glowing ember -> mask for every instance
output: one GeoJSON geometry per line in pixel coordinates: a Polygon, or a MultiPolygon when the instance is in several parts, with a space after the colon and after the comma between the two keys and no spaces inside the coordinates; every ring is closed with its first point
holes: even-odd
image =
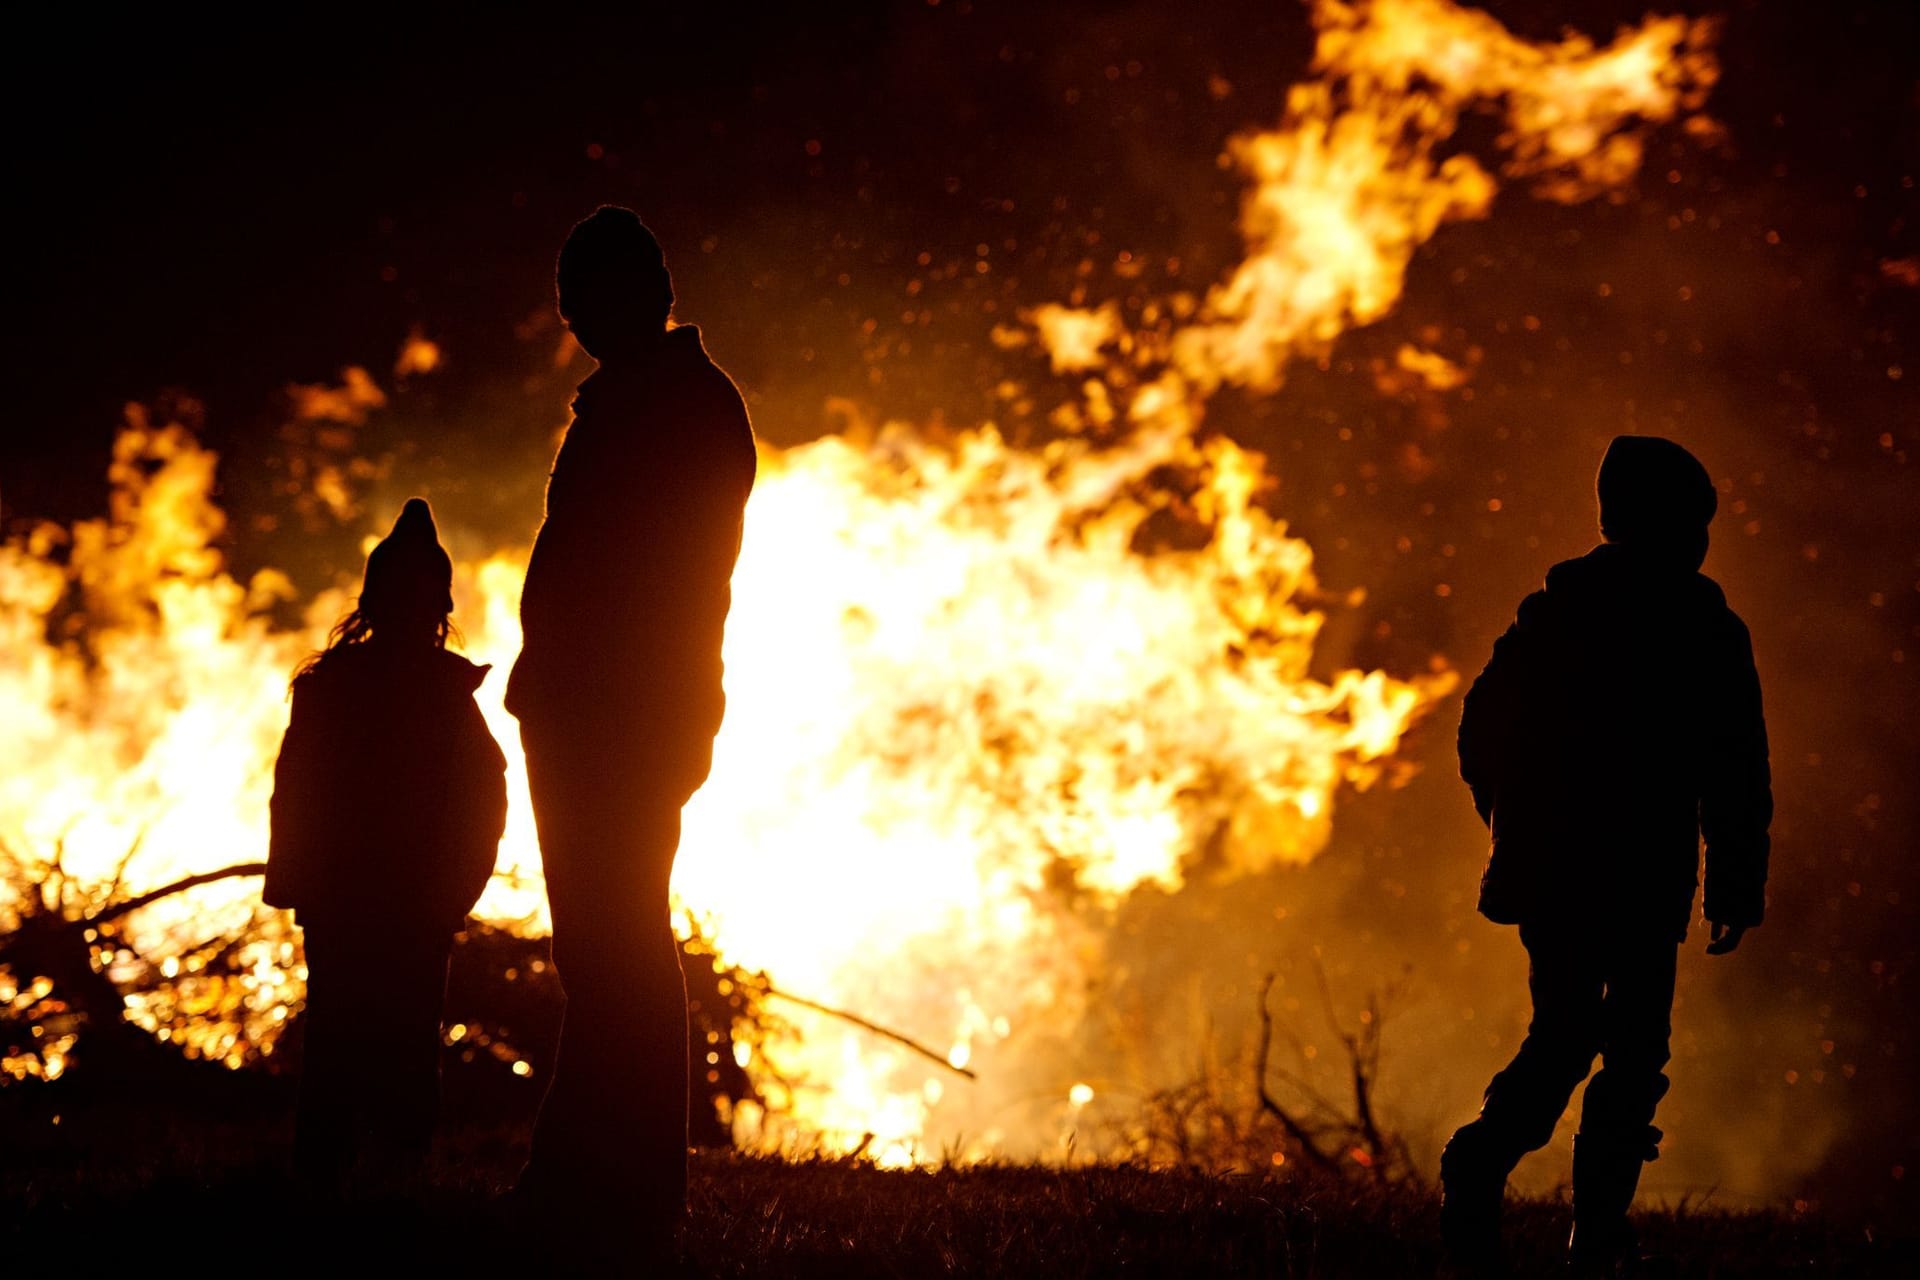
{"type": "MultiPolygon", "coordinates": [[[[1714,74],[1702,24],[1656,19],[1602,50],[1579,38],[1534,46],[1439,0],[1320,3],[1314,79],[1293,89],[1278,128],[1234,139],[1229,157],[1252,182],[1242,218],[1248,257],[1207,296],[1165,299],[1129,328],[1116,308],[1037,307],[1003,344],[1034,344],[1076,387],[1051,445],[1023,451],[986,425],[939,443],[900,423],[860,446],[837,436],[766,457],[749,515],[726,651],[729,711],[710,782],[689,807],[675,891],[731,962],[767,970],[782,987],[889,1022],[983,1071],[979,1086],[929,1079],[925,1064],[853,1028],[818,1021],[742,1060],[787,1108],[777,1123],[736,1117],[742,1140],[778,1143],[796,1128],[891,1164],[938,1153],[940,1136],[965,1131],[978,1150],[1032,1155],[1096,1095],[1087,1070],[1018,1038],[1032,1022],[1071,1027],[1098,952],[1101,915],[1129,892],[1312,858],[1327,844],[1336,790],[1380,780],[1406,727],[1452,685],[1452,675],[1308,674],[1321,616],[1310,551],[1259,503],[1269,481],[1261,457],[1198,428],[1218,386],[1278,387],[1288,361],[1391,309],[1414,251],[1445,220],[1486,214],[1498,180],[1468,156],[1433,159],[1466,108],[1483,101],[1504,111],[1506,172],[1563,201],[1610,191],[1636,170],[1648,128],[1698,105],[1714,74]],[[1051,1098],[1042,1112],[1008,1110],[1013,1098],[1051,1098]],[[811,1083],[784,1097],[776,1078],[811,1083]]],[[[211,499],[214,459],[180,430],[134,416],[116,446],[109,518],[35,530],[0,550],[0,835],[104,892],[127,853],[131,889],[263,856],[270,766],[284,720],[287,674],[348,603],[336,590],[309,603],[300,632],[268,623],[290,586],[271,570],[238,583],[211,544],[225,522],[211,499]]],[[[121,978],[155,966],[129,1016],[200,1055],[236,1064],[270,1048],[302,990],[291,929],[257,905],[257,881],[222,881],[137,912],[102,966],[121,978]],[[204,978],[205,939],[240,936],[244,963],[204,978]]],[[[516,738],[497,674],[481,692],[490,723],[512,759],[512,816],[483,915],[542,928],[538,859],[516,738]]],[[[504,670],[515,655],[523,547],[457,569],[456,614],[472,656],[504,670]]],[[[301,423],[355,423],[385,403],[371,377],[354,370],[340,388],[297,388],[301,423]]],[[[352,509],[353,470],[336,458],[307,485],[336,514],[352,509]]],[[[1468,371],[1410,347],[1399,367],[1439,388],[1468,371]]],[[[439,352],[415,334],[396,363],[397,376],[430,376],[439,352]]],[[[0,975],[0,999],[26,999],[36,974],[0,975]]],[[[5,1070],[52,1074],[61,1058],[52,1051],[5,1070]]]]}

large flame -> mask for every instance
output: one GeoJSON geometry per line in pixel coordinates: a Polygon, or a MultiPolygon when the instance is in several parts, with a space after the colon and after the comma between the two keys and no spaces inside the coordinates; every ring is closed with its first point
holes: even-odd
{"type": "MultiPolygon", "coordinates": [[[[1226,160],[1246,173],[1245,261],[1205,296],[1163,299],[1129,327],[1116,308],[1037,307],[1006,345],[1034,344],[1075,387],[1051,445],[1021,450],[989,424],[938,443],[905,423],[767,454],[750,510],[726,652],[729,710],[710,781],[690,805],[674,889],[731,961],[767,970],[783,988],[885,1018],[964,1063],[991,1064],[992,1096],[1046,1099],[1019,1121],[857,1029],[821,1021],[767,1047],[766,1078],[813,1082],[785,1097],[785,1122],[892,1164],[925,1155],[932,1139],[966,1129],[976,1149],[1030,1154],[1052,1138],[1032,1117],[1074,1112],[1092,1096],[1070,1061],[1020,1038],[1029,1023],[1071,1026],[1103,912],[1133,890],[1311,858],[1325,845],[1337,790],[1379,780],[1407,726],[1452,685],[1450,674],[1309,673],[1323,614],[1309,550],[1263,507],[1264,460],[1202,427],[1208,396],[1224,383],[1272,390],[1291,360],[1392,309],[1415,249],[1449,219],[1486,215],[1499,181],[1470,156],[1435,157],[1465,109],[1487,102],[1504,111],[1505,172],[1560,200],[1614,191],[1636,171],[1647,129],[1697,106],[1714,73],[1702,25],[1658,18],[1601,49],[1578,37],[1536,46],[1442,0],[1321,1],[1314,78],[1291,91],[1279,126],[1233,139],[1226,160]]],[[[304,630],[269,624],[291,589],[277,572],[237,582],[214,547],[225,523],[211,496],[215,459],[184,431],[133,416],[116,444],[108,518],[28,531],[0,553],[0,835],[98,886],[123,877],[138,888],[263,855],[269,780],[290,670],[347,602],[341,590],[308,603],[304,630]]],[[[129,1015],[200,1054],[236,1063],[269,1048],[302,987],[293,937],[244,880],[207,886],[140,912],[108,966],[156,965],[161,978],[129,1015]],[[241,978],[196,983],[194,946],[223,931],[242,931],[253,949],[241,978]]],[[[481,692],[488,719],[513,760],[512,815],[483,915],[543,928],[538,860],[515,733],[496,677],[481,692]]],[[[524,546],[458,567],[456,611],[477,660],[511,664],[524,546]]],[[[307,387],[300,413],[321,422],[379,410],[383,393],[358,372],[337,393],[307,387]]],[[[350,472],[332,466],[313,480],[334,513],[351,510],[350,472]]],[[[440,363],[414,336],[397,370],[424,377],[440,363]]]]}

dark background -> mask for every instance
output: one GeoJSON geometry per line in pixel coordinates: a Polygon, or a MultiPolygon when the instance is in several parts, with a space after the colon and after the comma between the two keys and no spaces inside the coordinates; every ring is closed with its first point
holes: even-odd
{"type": "MultiPolygon", "coordinates": [[[[1214,162],[1230,132],[1270,124],[1312,50],[1305,14],[1289,4],[955,4],[708,6],[598,17],[454,12],[11,18],[7,105],[16,324],[0,448],[0,520],[73,519],[102,509],[106,455],[126,401],[167,402],[221,452],[236,564],[284,563],[316,585],[357,562],[358,526],[284,520],[287,388],[364,364],[395,398],[355,445],[386,468],[379,487],[429,492],[463,551],[524,544],[537,521],[545,461],[579,376],[549,310],[551,257],[570,223],[604,200],[637,207],[665,242],[685,317],[747,391],[761,436],[786,446],[833,428],[846,411],[965,425],[1004,413],[995,385],[1040,371],[987,339],[1018,305],[1202,290],[1238,258],[1238,177],[1214,162]],[[394,388],[393,353],[415,327],[443,347],[445,370],[394,388]]],[[[1276,509],[1314,546],[1329,586],[1366,586],[1367,603],[1330,623],[1326,659],[1419,671],[1436,652],[1470,674],[1544,567],[1591,542],[1590,474],[1608,437],[1625,429],[1671,434],[1699,452],[1724,488],[1711,571],[1752,626],[1767,689],[1780,807],[1770,923],[1730,962],[1683,972],[1681,1078],[1663,1124],[1735,1127],[1763,1158],[1747,1189],[1850,1207],[1912,1203],[1917,1154],[1915,778],[1920,778],[1920,488],[1914,481],[1920,297],[1920,21],[1913,6],[1748,3],[1680,9],[1726,15],[1711,113],[1728,131],[1717,147],[1659,132],[1630,200],[1561,207],[1506,190],[1487,221],[1448,226],[1420,253],[1397,314],[1342,339],[1323,368],[1300,366],[1278,396],[1219,398],[1210,422],[1273,457],[1276,509]],[[1474,366],[1469,395],[1380,386],[1376,366],[1412,340],[1474,366]]],[[[1510,942],[1470,913],[1478,834],[1449,774],[1450,706],[1410,749],[1426,770],[1408,790],[1355,803],[1323,863],[1273,888],[1319,904],[1312,921],[1439,987],[1519,976],[1510,942]]],[[[1569,25],[1601,38],[1645,13],[1637,4],[1487,5],[1517,33],[1545,39],[1569,25]]],[[[1508,1052],[1472,1040],[1458,1082],[1484,1074],[1508,1052]]],[[[1477,1089],[1448,1079],[1456,1113],[1477,1089]]]]}

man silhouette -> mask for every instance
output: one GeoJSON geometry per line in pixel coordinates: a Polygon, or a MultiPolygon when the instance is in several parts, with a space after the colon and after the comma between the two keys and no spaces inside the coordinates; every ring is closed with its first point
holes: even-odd
{"type": "Polygon", "coordinates": [[[1544,1145],[1597,1054],[1604,1064],[1586,1089],[1574,1149],[1574,1226],[1569,1256],[1577,1271],[1608,1276],[1631,1266],[1637,1249],[1626,1216],[1644,1163],[1658,1155],[1655,1107],[1665,1092],[1677,945],[1686,935],[1704,834],[1709,953],[1726,954],[1762,919],[1772,805],[1761,697],[1748,632],[1713,581],[1700,573],[1717,496],[1705,468],[1681,446],[1657,437],[1618,437],[1609,447],[1597,476],[1603,545],[1548,572],[1545,588],[1527,597],[1466,697],[1458,743],[1461,772],[1493,840],[1478,907],[1491,921],[1517,925],[1529,955],[1533,1018],[1517,1056],[1489,1084],[1480,1116],[1453,1135],[1442,1156],[1443,1231],[1451,1258],[1469,1273],[1499,1269],[1499,1218],[1505,1180],[1523,1155],[1544,1145]]]}
{"type": "Polygon", "coordinates": [[[683,804],[706,778],[723,710],[722,639],[756,455],[739,391],[707,355],[693,326],[667,327],[674,296],[661,247],[634,212],[605,206],[574,228],[557,260],[558,305],[562,318],[599,367],[578,389],[571,423],[555,461],[522,599],[523,648],[511,676],[505,705],[520,721],[553,923],[553,958],[568,1000],[557,1062],[516,1197],[564,1250],[590,1262],[669,1250],[686,1200],[688,1065],[686,993],[667,902],[683,804]]]}

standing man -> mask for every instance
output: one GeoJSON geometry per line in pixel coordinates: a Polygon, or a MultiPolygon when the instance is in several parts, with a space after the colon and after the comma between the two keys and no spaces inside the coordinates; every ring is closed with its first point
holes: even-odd
{"type": "Polygon", "coordinates": [[[1708,953],[1726,955],[1763,916],[1772,808],[1766,730],[1748,630],[1701,568],[1718,497],[1704,466],[1680,445],[1662,438],[1622,436],[1607,449],[1597,479],[1603,545],[1548,572],[1544,589],[1527,597],[1467,696],[1459,736],[1460,770],[1493,840],[1478,907],[1491,921],[1516,925],[1529,956],[1533,1017],[1517,1056],[1489,1083],[1480,1116],[1454,1134],[1442,1155],[1442,1226],[1451,1258],[1470,1275],[1501,1270],[1499,1219],[1505,1180],[1523,1155],[1547,1144],[1574,1091],[1600,1056],[1604,1064],[1585,1090],[1574,1150],[1571,1261],[1575,1275],[1635,1275],[1636,1246],[1627,1215],[1644,1163],[1658,1156],[1657,1104],[1665,1093],[1677,947],[1687,932],[1704,840],[1708,953]]]}
{"type": "Polygon", "coordinates": [[[523,649],[511,675],[505,706],[520,722],[553,924],[553,958],[568,1000],[556,1066],[516,1197],[541,1229],[557,1232],[564,1251],[587,1262],[669,1254],[686,1205],[688,1062],[686,994],[669,912],[669,887],[683,804],[706,779],[723,710],[722,642],[743,518],[756,467],[753,437],[741,395],[706,353],[693,326],[667,327],[674,297],[661,246],[631,210],[604,206],[574,228],[557,260],[558,307],[575,338],[600,366],[578,389],[571,423],[554,464],[522,598],[523,649]]]}

